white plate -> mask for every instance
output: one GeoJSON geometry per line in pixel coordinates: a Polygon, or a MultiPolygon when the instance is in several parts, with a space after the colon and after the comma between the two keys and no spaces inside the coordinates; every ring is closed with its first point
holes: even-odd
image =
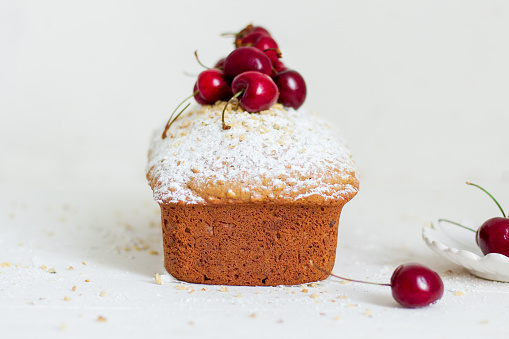
{"type": "MultiPolygon", "coordinates": [[[[462,266],[472,274],[485,279],[509,282],[509,257],[496,253],[491,253],[485,256],[477,245],[475,239],[475,233],[444,221],[436,221],[429,225],[424,227],[422,235],[424,240],[429,247],[438,254],[452,262],[462,266]]],[[[477,226],[464,223],[467,226],[477,230],[477,226]]]]}

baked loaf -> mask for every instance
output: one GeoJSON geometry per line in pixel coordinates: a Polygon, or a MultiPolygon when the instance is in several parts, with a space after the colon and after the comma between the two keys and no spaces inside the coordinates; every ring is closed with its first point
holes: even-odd
{"type": "Polygon", "coordinates": [[[261,113],[248,113],[240,109],[227,108],[225,118],[232,129],[222,130],[221,115],[225,102],[220,102],[215,105],[197,107],[175,121],[165,138],[161,137],[163,129],[157,131],[154,135],[148,157],[147,178],[161,210],[165,268],[179,280],[196,283],[239,285],[292,285],[325,279],[328,275],[309,265],[310,260],[329,271],[333,269],[337,243],[338,222],[342,208],[357,192],[359,183],[349,151],[324,121],[302,109],[285,109],[280,103],[261,113]]]}

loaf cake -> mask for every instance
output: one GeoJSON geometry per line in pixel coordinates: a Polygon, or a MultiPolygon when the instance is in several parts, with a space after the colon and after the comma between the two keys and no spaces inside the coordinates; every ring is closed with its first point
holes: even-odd
{"type": "Polygon", "coordinates": [[[303,108],[295,109],[276,104],[269,109],[254,113],[247,112],[237,105],[229,105],[224,112],[230,129],[223,129],[222,113],[227,102],[219,101],[213,105],[196,106],[186,112],[174,122],[164,138],[163,127],[155,132],[150,146],[146,175],[161,212],[165,268],[175,278],[192,283],[271,286],[300,284],[325,279],[329,275],[309,265],[310,261],[331,272],[335,261],[339,218],[342,208],[358,192],[359,182],[351,156],[343,142],[337,138],[337,131],[317,115],[309,113],[303,108]]]}

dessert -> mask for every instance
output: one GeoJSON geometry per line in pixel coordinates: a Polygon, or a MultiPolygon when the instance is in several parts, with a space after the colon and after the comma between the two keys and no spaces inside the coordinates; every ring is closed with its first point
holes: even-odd
{"type": "MultiPolygon", "coordinates": [[[[275,85],[272,79],[286,68],[268,59],[273,65],[272,69],[253,70],[249,65],[249,56],[240,64],[226,58],[211,77],[223,77],[231,86],[231,100],[210,101],[225,93],[212,82],[204,84],[198,82],[192,95],[200,105],[171,117],[167,125],[154,133],[149,153],[147,171],[147,178],[161,210],[165,268],[177,279],[195,283],[239,285],[292,285],[325,279],[329,275],[310,266],[310,260],[329,271],[334,267],[339,217],[343,207],[358,191],[358,178],[349,152],[341,140],[337,139],[334,129],[316,115],[311,114],[301,107],[305,93],[305,82],[297,82],[302,87],[288,86],[285,103],[277,103],[282,88],[275,85]]],[[[236,38],[237,45],[247,38],[239,33],[236,38]]],[[[286,79],[301,75],[281,76],[282,84],[286,79]]]]}

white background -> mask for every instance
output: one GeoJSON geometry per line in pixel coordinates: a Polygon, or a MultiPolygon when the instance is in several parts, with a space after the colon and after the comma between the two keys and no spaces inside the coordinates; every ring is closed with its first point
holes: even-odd
{"type": "MultiPolygon", "coordinates": [[[[85,221],[76,222],[83,225],[101,218],[104,228],[121,213],[140,209],[134,228],[144,235],[146,224],[141,216],[157,223],[157,215],[143,173],[151,130],[165,123],[172,109],[191,92],[196,76],[201,70],[192,53],[198,49],[202,61],[210,66],[232,49],[231,40],[219,34],[238,31],[249,23],[267,27],[279,44],[285,63],[305,76],[309,92],[304,106],[336,124],[348,142],[361,175],[361,192],[343,211],[344,239],[360,245],[348,247],[354,257],[363,244],[367,253],[359,262],[379,273],[383,263],[379,253],[389,252],[388,264],[419,258],[440,270],[455,269],[468,284],[471,280],[461,269],[442,263],[421,243],[420,228],[428,221],[438,217],[481,220],[498,213],[493,203],[481,192],[464,184],[466,179],[486,186],[506,207],[509,202],[509,142],[506,138],[509,118],[509,3],[503,1],[164,1],[0,1],[0,192],[2,216],[0,262],[25,258],[32,268],[39,263],[33,256],[45,256],[44,238],[39,238],[42,229],[56,233],[65,225],[36,222],[48,209],[37,209],[46,198],[48,207],[70,204],[85,221]],[[19,253],[18,241],[32,238],[36,248],[19,253]],[[378,255],[378,260],[370,260],[369,249],[378,255]],[[408,246],[405,254],[397,255],[402,246],[408,246]],[[24,214],[24,221],[14,218],[24,214]]],[[[397,317],[383,319],[390,324],[412,319],[396,312],[397,317]]],[[[443,325],[444,333],[454,334],[454,328],[443,325]]],[[[508,288],[501,283],[495,288],[506,294],[508,288]]],[[[129,267],[149,281],[147,272],[140,273],[136,267],[129,267]]],[[[17,309],[19,300],[15,297],[8,304],[17,309]]],[[[66,234],[61,239],[64,243],[76,235],[66,234]]],[[[14,270],[5,273],[11,278],[17,276],[14,270]]],[[[329,328],[324,325],[321,333],[327,336],[329,328]]],[[[12,308],[4,308],[2,312],[12,314],[12,308]]],[[[155,271],[162,263],[152,262],[155,271]]],[[[443,318],[430,316],[433,322],[443,318]]]]}

